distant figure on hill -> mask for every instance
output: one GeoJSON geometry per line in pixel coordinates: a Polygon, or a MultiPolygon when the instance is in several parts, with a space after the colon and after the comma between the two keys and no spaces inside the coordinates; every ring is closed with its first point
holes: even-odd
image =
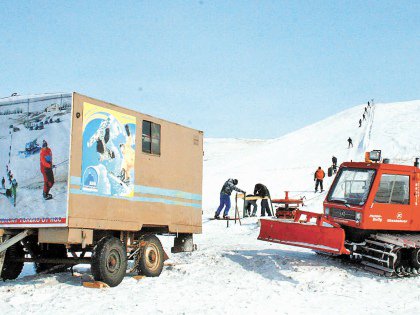
{"type": "Polygon", "coordinates": [[[245,193],[244,191],[236,187],[238,183],[238,179],[228,179],[224,184],[222,187],[220,194],[220,204],[216,212],[214,218],[219,220],[219,216],[223,208],[225,207],[223,217],[225,219],[229,219],[228,215],[230,207],[231,207],[230,196],[233,190],[240,192],[245,193]]]}
{"type": "Polygon", "coordinates": [[[317,192],[318,188],[319,185],[322,193],[323,191],[323,180],[325,176],[325,173],[320,166],[319,166],[315,173],[314,174],[314,181],[316,181],[315,188],[315,193],[317,192]]]}
{"type": "Polygon", "coordinates": [[[364,121],[365,119],[365,114],[362,115],[363,119],[364,121]]]}
{"type": "Polygon", "coordinates": [[[257,183],[254,188],[254,195],[258,196],[264,199],[261,200],[261,216],[263,217],[265,216],[265,212],[267,212],[268,216],[270,216],[272,215],[270,209],[267,197],[270,198],[270,193],[266,186],[260,183],[257,183]]]}
{"type": "Polygon", "coordinates": [[[362,123],[362,119],[359,119],[359,129],[361,127],[362,123]]]}
{"type": "Polygon", "coordinates": [[[351,137],[349,137],[347,141],[348,141],[348,148],[353,147],[353,145],[351,137]]]}
{"type": "Polygon", "coordinates": [[[336,173],[337,171],[337,158],[334,156],[332,156],[332,162],[333,172],[336,173]]]}
{"type": "Polygon", "coordinates": [[[370,108],[370,102],[368,100],[367,107],[370,108]]]}

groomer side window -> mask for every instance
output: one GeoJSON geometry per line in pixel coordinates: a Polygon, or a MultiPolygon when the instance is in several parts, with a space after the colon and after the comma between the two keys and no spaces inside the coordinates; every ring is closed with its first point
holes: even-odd
{"type": "Polygon", "coordinates": [[[161,132],[161,125],[148,121],[143,121],[142,126],[142,150],[143,152],[152,154],[159,155],[161,154],[160,146],[161,132]]]}
{"type": "Polygon", "coordinates": [[[380,183],[378,190],[375,197],[374,202],[380,203],[397,204],[409,204],[409,176],[399,175],[383,174],[380,183]]]}

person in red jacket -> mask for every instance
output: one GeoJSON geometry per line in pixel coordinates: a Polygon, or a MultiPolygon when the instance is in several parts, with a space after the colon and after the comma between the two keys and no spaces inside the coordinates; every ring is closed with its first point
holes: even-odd
{"type": "Polygon", "coordinates": [[[52,157],[52,152],[47,143],[45,140],[43,140],[41,152],[40,150],[40,169],[44,179],[43,197],[46,201],[52,199],[52,195],[49,193],[54,184],[53,164],[52,157]]]}
{"type": "Polygon", "coordinates": [[[319,166],[315,173],[314,174],[314,181],[316,181],[315,190],[316,193],[318,189],[318,185],[320,185],[321,192],[323,192],[323,180],[325,176],[325,173],[320,166],[319,166]]]}

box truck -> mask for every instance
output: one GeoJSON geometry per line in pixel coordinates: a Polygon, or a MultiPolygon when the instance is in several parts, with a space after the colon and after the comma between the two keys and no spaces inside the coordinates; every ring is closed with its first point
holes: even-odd
{"type": "Polygon", "coordinates": [[[93,278],[114,287],[121,282],[126,272],[128,260],[133,260],[133,270],[148,276],[157,276],[161,273],[166,255],[156,235],[175,235],[172,252],[194,251],[193,234],[202,232],[202,205],[203,132],[76,93],[64,94],[46,94],[26,97],[16,96],[0,100],[0,270],[2,280],[18,278],[25,262],[33,262],[37,272],[57,271],[82,263],[90,263],[93,278]],[[26,128],[40,121],[48,121],[43,128],[26,128]]]}

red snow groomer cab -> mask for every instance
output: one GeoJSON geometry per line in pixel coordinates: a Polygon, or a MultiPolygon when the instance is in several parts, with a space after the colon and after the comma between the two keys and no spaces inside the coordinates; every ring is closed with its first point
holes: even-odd
{"type": "Polygon", "coordinates": [[[323,203],[324,213],[321,214],[297,210],[293,219],[281,219],[277,218],[261,219],[261,229],[258,239],[278,243],[308,248],[321,252],[337,255],[347,255],[352,259],[359,260],[369,270],[388,276],[398,275],[403,276],[420,274],[420,176],[419,161],[417,157],[414,166],[398,165],[386,163],[380,163],[380,151],[372,151],[369,162],[347,162],[342,164],[323,203]]]}

